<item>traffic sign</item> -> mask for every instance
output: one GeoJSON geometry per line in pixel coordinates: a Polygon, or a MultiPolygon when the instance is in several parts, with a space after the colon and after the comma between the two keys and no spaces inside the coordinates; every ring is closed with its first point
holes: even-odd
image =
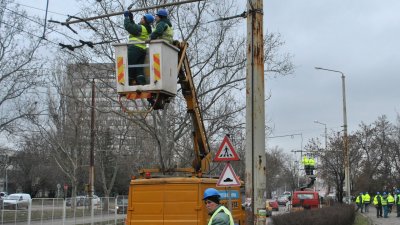
{"type": "Polygon", "coordinates": [[[232,186],[239,186],[241,185],[239,180],[229,162],[228,162],[225,167],[222,173],[221,174],[216,186],[225,186],[223,187],[232,186]]]}
{"type": "Polygon", "coordinates": [[[235,151],[228,137],[226,136],[225,136],[220,146],[218,151],[215,156],[214,161],[238,161],[240,160],[239,157],[235,151]]]}

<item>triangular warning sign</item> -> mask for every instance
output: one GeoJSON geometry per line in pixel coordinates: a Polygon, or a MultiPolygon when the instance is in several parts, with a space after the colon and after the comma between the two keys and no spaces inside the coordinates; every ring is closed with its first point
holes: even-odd
{"type": "Polygon", "coordinates": [[[220,146],[218,151],[215,156],[214,161],[238,161],[240,160],[231,143],[228,137],[226,136],[225,136],[220,146]]]}
{"type": "Polygon", "coordinates": [[[225,167],[218,181],[216,186],[239,186],[241,185],[239,180],[229,162],[228,162],[225,167]]]}

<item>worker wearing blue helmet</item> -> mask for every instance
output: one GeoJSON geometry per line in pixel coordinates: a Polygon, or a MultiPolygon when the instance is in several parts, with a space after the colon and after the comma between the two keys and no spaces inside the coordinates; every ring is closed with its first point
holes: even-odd
{"type": "Polygon", "coordinates": [[[388,196],[386,192],[383,192],[382,198],[381,203],[382,201],[383,212],[383,216],[384,218],[388,218],[389,209],[388,208],[388,196]]]}
{"type": "Polygon", "coordinates": [[[169,15],[168,11],[165,9],[162,9],[158,10],[155,16],[156,23],[156,27],[154,31],[151,33],[150,38],[151,40],[158,39],[163,39],[170,43],[174,42],[173,41],[173,32],[172,25],[168,17],[169,15]]]}
{"type": "MultiPolygon", "coordinates": [[[[151,25],[155,19],[153,15],[149,14],[144,14],[141,18],[140,22],[137,25],[133,20],[133,16],[131,12],[125,10],[124,15],[124,27],[129,33],[129,42],[144,42],[148,39],[150,34],[152,33],[152,29],[151,25]]],[[[146,44],[144,43],[142,44],[133,44],[128,46],[128,64],[133,65],[144,64],[145,59],[146,55],[146,44]]],[[[129,85],[145,85],[146,83],[143,67],[133,67],[128,69],[129,73],[129,85]]]]}
{"type": "Polygon", "coordinates": [[[203,199],[209,214],[211,217],[208,223],[208,225],[234,225],[234,223],[232,215],[230,211],[224,206],[220,204],[220,196],[219,191],[213,188],[207,188],[204,192],[203,199]]]}
{"type": "Polygon", "coordinates": [[[374,195],[373,203],[376,208],[377,212],[377,218],[382,217],[382,195],[381,197],[380,192],[377,192],[375,196],[374,195]]]}

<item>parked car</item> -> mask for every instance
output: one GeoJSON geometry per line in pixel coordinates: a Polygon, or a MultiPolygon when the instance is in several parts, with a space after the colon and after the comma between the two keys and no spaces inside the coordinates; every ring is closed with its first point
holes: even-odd
{"type": "Polygon", "coordinates": [[[293,195],[292,203],[293,209],[300,207],[306,209],[310,209],[319,208],[319,196],[318,192],[311,190],[306,190],[302,191],[295,191],[293,195]]]}
{"type": "MultiPolygon", "coordinates": [[[[76,206],[88,206],[90,201],[89,202],[90,198],[87,196],[76,196],[75,198],[75,202],[76,206]]],[[[97,195],[93,195],[92,202],[93,200],[93,205],[99,205],[101,200],[100,199],[97,195]]],[[[73,201],[73,199],[72,198],[68,198],[66,201],[66,206],[71,206],[73,201]]]]}
{"type": "Polygon", "coordinates": [[[279,211],[279,205],[277,201],[278,200],[270,199],[266,201],[268,202],[270,208],[271,208],[272,211],[279,211]]]}
{"type": "Polygon", "coordinates": [[[31,197],[29,194],[23,193],[15,193],[7,196],[3,201],[3,205],[4,209],[15,209],[13,210],[20,209],[28,209],[29,206],[31,202],[31,197]]]}
{"type": "Polygon", "coordinates": [[[277,201],[279,205],[282,205],[286,206],[286,204],[289,200],[288,196],[284,195],[282,195],[278,197],[277,201]]]}
{"type": "Polygon", "coordinates": [[[272,216],[272,211],[277,211],[279,210],[279,206],[277,200],[273,199],[267,199],[266,202],[266,216],[269,217],[267,216],[272,216]]]}
{"type": "Polygon", "coordinates": [[[125,198],[117,198],[117,203],[116,208],[117,214],[126,214],[128,205],[128,199],[127,197],[125,198]]]}

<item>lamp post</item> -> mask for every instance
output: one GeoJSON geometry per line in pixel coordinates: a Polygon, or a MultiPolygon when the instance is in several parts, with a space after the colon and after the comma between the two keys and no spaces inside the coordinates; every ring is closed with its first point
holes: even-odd
{"type": "Polygon", "coordinates": [[[342,87],[343,107],[343,124],[344,134],[343,138],[344,150],[344,160],[345,174],[346,194],[347,199],[345,200],[350,201],[350,166],[348,146],[347,127],[347,121],[346,106],[345,85],[345,76],[343,72],[319,67],[315,67],[315,69],[319,70],[323,70],[333,72],[340,73],[341,75],[342,83],[342,87]]]}
{"type": "Polygon", "coordinates": [[[325,152],[327,149],[327,124],[320,122],[316,120],[313,122],[319,124],[324,125],[325,129],[324,131],[325,139],[325,152]]]}

